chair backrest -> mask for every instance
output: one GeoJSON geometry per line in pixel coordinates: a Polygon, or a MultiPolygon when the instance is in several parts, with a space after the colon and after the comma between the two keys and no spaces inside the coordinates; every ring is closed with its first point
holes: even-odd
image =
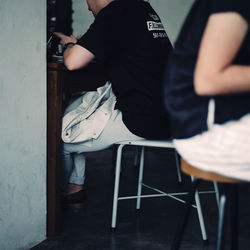
{"type": "Polygon", "coordinates": [[[224,176],[213,172],[201,170],[196,167],[192,166],[184,160],[181,157],[181,168],[182,172],[190,176],[191,176],[208,181],[214,181],[224,183],[246,183],[245,181],[227,177],[224,176]]]}

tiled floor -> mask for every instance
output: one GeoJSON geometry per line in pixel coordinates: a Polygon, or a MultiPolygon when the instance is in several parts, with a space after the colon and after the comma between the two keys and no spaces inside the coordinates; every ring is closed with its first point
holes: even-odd
{"type": "MultiPolygon", "coordinates": [[[[112,164],[112,150],[109,149],[99,152],[88,153],[86,186],[87,190],[88,200],[86,207],[76,210],[64,210],[62,213],[62,232],[60,236],[54,238],[48,239],[31,250],[42,250],[46,249],[55,250],[154,250],[169,250],[174,236],[177,224],[184,207],[182,203],[169,198],[150,198],[142,200],[142,208],[140,212],[136,213],[134,200],[119,201],[117,227],[116,232],[112,232],[110,227],[111,219],[114,178],[114,168],[112,164]]],[[[171,191],[186,191],[190,182],[189,178],[184,176],[183,184],[178,184],[173,151],[169,150],[153,149],[146,149],[145,161],[144,182],[160,189],[171,191]]],[[[201,195],[201,200],[209,241],[208,245],[203,246],[196,210],[193,209],[187,226],[181,246],[181,250],[198,250],[202,249],[210,250],[215,249],[217,214],[217,207],[214,194],[201,195]]],[[[249,186],[244,186],[240,188],[240,250],[250,250],[250,190],[249,186]]],[[[138,173],[138,169],[133,166],[134,152],[136,151],[131,147],[126,147],[123,160],[123,169],[121,177],[120,193],[134,195],[136,191],[136,182],[138,173]]],[[[206,183],[202,184],[201,189],[211,189],[213,185],[206,183]]]]}

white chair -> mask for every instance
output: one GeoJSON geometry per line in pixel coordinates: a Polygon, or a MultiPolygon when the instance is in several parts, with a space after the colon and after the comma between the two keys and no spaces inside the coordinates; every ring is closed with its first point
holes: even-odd
{"type": "MultiPolygon", "coordinates": [[[[139,211],[141,204],[141,198],[160,197],[165,196],[176,200],[183,203],[187,203],[177,196],[187,195],[187,192],[177,193],[167,193],[156,188],[150,186],[143,183],[143,178],[144,156],[144,147],[166,148],[170,148],[174,150],[175,154],[176,164],[177,168],[178,180],[181,181],[181,176],[179,164],[178,156],[175,150],[172,142],[168,140],[155,140],[139,139],[141,140],[129,141],[124,141],[116,143],[118,147],[117,146],[116,167],[115,176],[114,193],[113,204],[112,219],[111,228],[114,230],[116,227],[117,213],[118,201],[122,200],[133,199],[137,199],[136,208],[139,211]],[[141,147],[141,151],[139,169],[138,186],[137,191],[137,195],[133,196],[122,196],[124,197],[119,196],[119,187],[121,167],[122,151],[124,146],[131,145],[141,147]],[[142,195],[142,187],[145,187],[152,190],[156,193],[152,194],[142,195]]],[[[195,197],[195,203],[197,204],[192,206],[197,208],[198,216],[203,240],[207,242],[207,235],[206,231],[202,212],[200,204],[199,193],[214,193],[214,191],[206,191],[202,192],[196,192],[195,197]]]]}

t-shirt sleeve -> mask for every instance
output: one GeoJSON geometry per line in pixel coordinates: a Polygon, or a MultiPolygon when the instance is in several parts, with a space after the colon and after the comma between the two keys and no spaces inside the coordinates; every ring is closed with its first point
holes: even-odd
{"type": "Polygon", "coordinates": [[[250,1],[248,0],[213,0],[213,6],[212,13],[229,12],[235,12],[239,13],[242,17],[248,21],[249,24],[250,18],[250,1]]]}
{"type": "Polygon", "coordinates": [[[103,11],[103,13],[100,13],[96,16],[95,20],[91,25],[85,34],[78,40],[77,44],[85,48],[95,55],[97,61],[104,62],[108,58],[110,54],[115,52],[118,46],[117,37],[117,27],[119,22],[120,21],[116,20],[115,13],[108,11],[103,11]]]}

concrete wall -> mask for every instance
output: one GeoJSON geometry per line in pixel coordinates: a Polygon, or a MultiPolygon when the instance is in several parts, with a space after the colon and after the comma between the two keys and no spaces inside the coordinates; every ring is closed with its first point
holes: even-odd
{"type": "Polygon", "coordinates": [[[46,229],[46,48],[46,0],[0,0],[0,28],[1,32],[0,45],[1,54],[0,59],[0,174],[0,249],[5,250],[28,249],[45,239],[46,229]]]}
{"type": "Polygon", "coordinates": [[[161,18],[164,26],[167,32],[172,43],[174,43],[184,20],[191,5],[194,1],[195,0],[149,0],[150,3],[155,10],[161,18]]]}
{"type": "Polygon", "coordinates": [[[92,22],[93,22],[94,18],[92,14],[88,9],[87,5],[86,0],[72,0],[72,4],[73,14],[72,13],[73,24],[72,22],[73,33],[75,36],[85,33],[92,22]]]}
{"type": "MultiPolygon", "coordinates": [[[[148,0],[152,6],[160,16],[171,41],[174,42],[181,26],[189,8],[194,1],[195,0],[148,0]]],[[[83,34],[87,29],[93,20],[92,14],[88,11],[86,1],[80,0],[72,0],[74,13],[73,14],[73,35],[83,34]]]]}

